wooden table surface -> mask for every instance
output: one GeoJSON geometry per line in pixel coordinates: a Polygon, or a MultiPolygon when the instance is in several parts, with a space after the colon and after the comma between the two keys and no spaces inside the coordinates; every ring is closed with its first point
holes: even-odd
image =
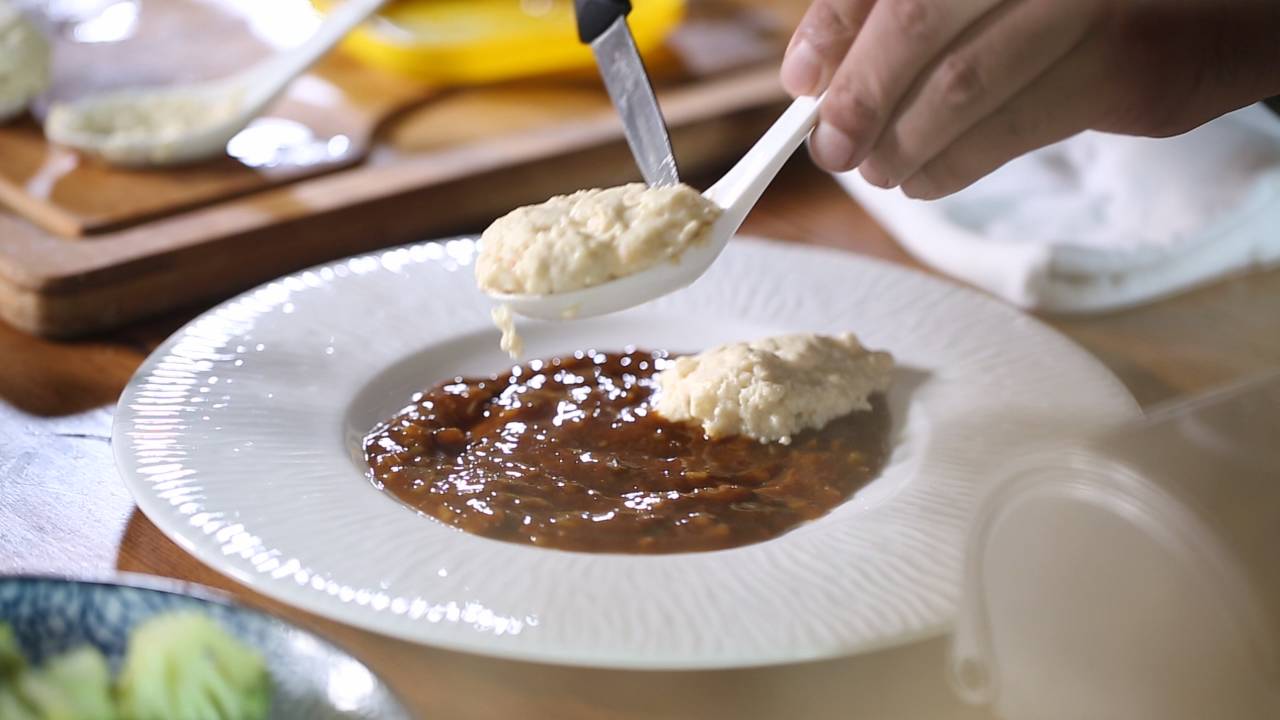
{"type": "MultiPolygon", "coordinates": [[[[509,662],[423,647],[375,636],[284,607],[251,592],[196,561],[163,536],[136,508],[115,473],[108,442],[114,401],[136,367],[160,340],[200,309],[89,341],[60,343],[31,338],[0,324],[0,572],[32,572],[82,576],[127,571],[176,577],[226,589],[247,602],[273,609],[344,644],[386,678],[419,718],[775,718],[988,718],[953,699],[943,679],[946,641],[938,639],[859,657],[778,668],[687,673],[599,671],[509,662]]],[[[1280,365],[1280,270],[1235,279],[1146,307],[1100,317],[1048,320],[1102,359],[1125,382],[1144,407],[1280,365]]],[[[801,158],[793,161],[750,218],[745,231],[786,240],[832,246],[919,267],[827,177],[801,158]]]]}

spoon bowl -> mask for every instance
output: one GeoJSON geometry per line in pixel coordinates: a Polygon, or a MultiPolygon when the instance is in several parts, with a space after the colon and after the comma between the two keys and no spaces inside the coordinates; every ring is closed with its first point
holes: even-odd
{"type": "Polygon", "coordinates": [[[130,88],[95,95],[52,106],[45,121],[45,134],[53,141],[94,155],[114,165],[130,167],[186,164],[220,154],[234,135],[265,109],[265,100],[256,107],[247,107],[246,97],[253,74],[252,69],[227,78],[169,88],[130,88]]]}
{"type": "Polygon", "coordinates": [[[706,240],[688,248],[676,259],[659,263],[632,274],[590,287],[564,292],[544,294],[517,294],[490,292],[489,297],[498,303],[507,304],[512,311],[526,317],[544,320],[567,320],[603,315],[633,307],[678,290],[692,283],[705,272],[724,249],[728,239],[741,223],[722,214],[711,227],[706,240]],[[715,239],[722,228],[725,238],[717,243],[715,239]]]}
{"type": "Polygon", "coordinates": [[[98,157],[110,163],[123,166],[159,166],[185,164],[224,154],[227,143],[282,93],[289,83],[324,55],[348,33],[384,5],[388,0],[347,0],[332,11],[306,42],[226,78],[172,87],[122,89],[52,105],[45,122],[45,135],[52,141],[98,157]]]}
{"type": "Polygon", "coordinates": [[[718,181],[704,192],[703,196],[721,208],[721,214],[708,231],[703,241],[687,249],[673,260],[659,263],[635,273],[586,288],[566,292],[543,294],[520,294],[489,292],[489,297],[525,317],[546,320],[564,320],[609,314],[645,303],[691,284],[705,272],[725,248],[765,189],[814,127],[821,101],[821,97],[802,97],[795,100],[753,147],[718,181]]]}

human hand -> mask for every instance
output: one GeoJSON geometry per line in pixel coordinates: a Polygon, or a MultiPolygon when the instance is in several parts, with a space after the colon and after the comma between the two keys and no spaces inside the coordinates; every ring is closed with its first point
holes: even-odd
{"type": "Polygon", "coordinates": [[[900,186],[907,196],[932,200],[962,189],[1017,156],[1088,129],[1144,136],[1172,136],[1280,91],[1280,3],[1275,0],[814,0],[792,39],[781,69],[782,84],[794,96],[828,91],[809,147],[816,163],[833,172],[859,167],[865,180],[882,187],[900,186]]]}

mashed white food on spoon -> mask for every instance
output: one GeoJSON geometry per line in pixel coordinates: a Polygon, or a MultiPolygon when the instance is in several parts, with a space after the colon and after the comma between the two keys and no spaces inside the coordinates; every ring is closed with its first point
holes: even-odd
{"type": "Polygon", "coordinates": [[[0,123],[23,112],[34,97],[45,91],[49,82],[50,54],[49,43],[31,21],[27,19],[14,3],[0,0],[0,123]]]}
{"type": "MultiPolygon", "coordinates": [[[[496,220],[483,234],[475,268],[476,283],[484,291],[517,294],[550,294],[587,288],[644,270],[664,260],[676,260],[688,247],[704,241],[722,209],[685,184],[654,188],[635,183],[606,189],[589,189],[553,198],[541,204],[521,207],[496,220]]],[[[503,332],[502,347],[513,358],[519,358],[523,346],[508,306],[494,309],[493,320],[503,332]]]]}
{"type": "Polygon", "coordinates": [[[722,210],[688,185],[651,188],[639,183],[604,189],[590,189],[552,198],[541,204],[521,207],[495,221],[483,234],[475,269],[478,286],[485,291],[518,294],[550,294],[587,288],[644,270],[662,261],[677,259],[688,247],[706,240],[709,230],[722,210]]]}
{"type": "Polygon", "coordinates": [[[501,349],[514,359],[518,359],[523,353],[524,347],[523,340],[518,333],[515,326],[513,314],[508,305],[499,305],[490,312],[492,320],[502,333],[500,344],[501,349]]]}
{"type": "Polygon", "coordinates": [[[888,389],[894,361],[889,353],[866,350],[851,332],[831,337],[805,333],[727,344],[690,356],[679,357],[655,377],[657,384],[656,411],[669,420],[699,423],[710,438],[743,435],[765,442],[789,443],[793,435],[808,429],[818,429],[837,418],[857,410],[870,409],[869,396],[888,389]]]}
{"type": "Polygon", "coordinates": [[[109,155],[118,154],[132,147],[143,146],[151,149],[130,158],[127,164],[167,161],[195,133],[211,130],[241,112],[243,91],[238,90],[210,91],[200,86],[189,89],[122,90],[87,100],[84,104],[56,104],[51,107],[45,121],[45,133],[51,140],[76,147],[98,150],[109,155]]]}

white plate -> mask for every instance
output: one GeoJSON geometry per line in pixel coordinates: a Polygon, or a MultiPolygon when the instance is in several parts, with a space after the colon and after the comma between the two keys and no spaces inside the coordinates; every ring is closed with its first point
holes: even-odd
{"type": "Polygon", "coordinates": [[[121,397],[112,438],[118,467],[143,512],[164,532],[206,564],[268,595],[319,614],[393,636],[445,647],[523,659],[612,667],[675,668],[745,666],[851,654],[939,633],[948,628],[957,606],[965,522],[992,464],[1053,437],[1134,417],[1138,409],[1128,392],[1098,361],[1044,325],[981,294],[890,265],[834,251],[739,239],[695,286],[640,308],[601,319],[524,326],[530,356],[548,356],[587,347],[616,350],[626,344],[691,352],[720,342],[794,331],[856,331],[870,347],[892,350],[901,365],[890,400],[896,427],[893,453],[884,474],[829,514],[772,541],[725,551],[659,556],[587,554],[542,549],[472,536],[419,515],[369,484],[358,447],[362,433],[406,404],[412,392],[458,374],[485,374],[508,367],[488,318],[490,303],[473,287],[471,240],[416,245],[334,263],[272,282],[211,310],[168,339],[142,366],[121,397]]]}

